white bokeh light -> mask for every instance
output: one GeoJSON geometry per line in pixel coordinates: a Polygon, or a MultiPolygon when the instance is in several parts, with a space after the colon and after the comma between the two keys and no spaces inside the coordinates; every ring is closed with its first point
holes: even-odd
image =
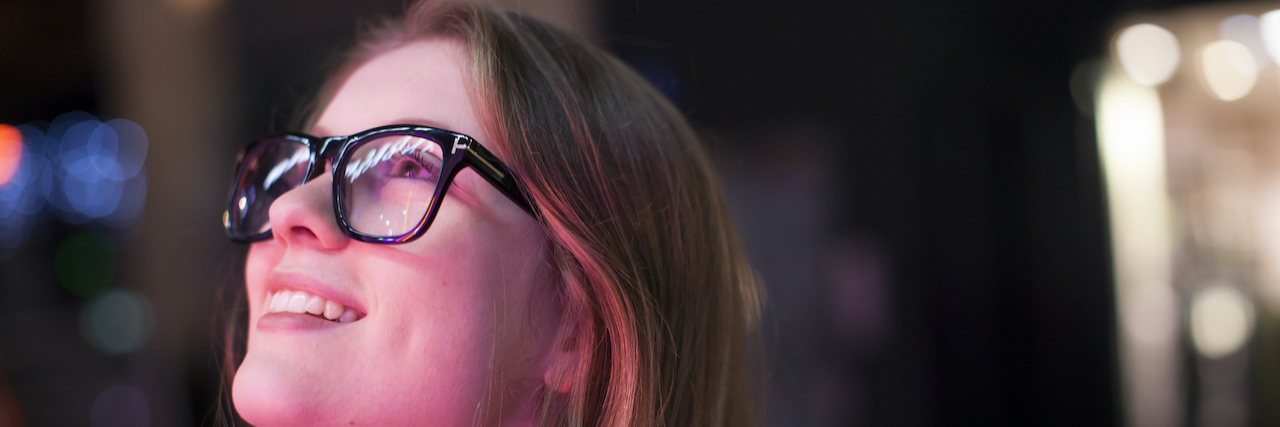
{"type": "Polygon", "coordinates": [[[1261,16],[1259,22],[1260,35],[1267,51],[1273,61],[1280,62],[1280,9],[1265,13],[1261,16]]]}
{"type": "Polygon", "coordinates": [[[1236,288],[1223,284],[1216,284],[1198,293],[1193,298],[1190,310],[1190,326],[1193,344],[1200,354],[1211,359],[1218,359],[1235,353],[1246,343],[1253,329],[1253,309],[1247,298],[1236,288]]]}
{"type": "Polygon", "coordinates": [[[1224,19],[1219,23],[1219,34],[1221,39],[1237,42],[1246,47],[1250,51],[1254,72],[1260,71],[1268,66],[1270,62],[1267,58],[1267,51],[1261,33],[1260,21],[1258,17],[1241,13],[1224,19]]]}
{"type": "Polygon", "coordinates": [[[1115,42],[1115,53],[1121,67],[1133,81],[1146,86],[1158,85],[1168,80],[1176,69],[1181,57],[1181,51],[1176,37],[1166,29],[1152,24],[1139,24],[1127,28],[1119,33],[1115,42]]]}
{"type": "Polygon", "coordinates": [[[1113,68],[1106,71],[1097,90],[1095,106],[1099,147],[1108,201],[1119,327],[1119,355],[1124,374],[1125,399],[1143,404],[1130,407],[1128,417],[1137,426],[1180,425],[1181,379],[1178,353],[1181,312],[1172,284],[1173,277],[1174,220],[1166,170],[1164,114],[1160,96],[1156,88],[1139,84],[1122,71],[1113,68]]]}
{"type": "Polygon", "coordinates": [[[1257,72],[1254,60],[1248,48],[1242,44],[1229,40],[1220,40],[1207,45],[1202,49],[1200,54],[1202,75],[1205,83],[1212,95],[1221,100],[1230,102],[1242,98],[1251,92],[1257,81],[1257,72]]]}

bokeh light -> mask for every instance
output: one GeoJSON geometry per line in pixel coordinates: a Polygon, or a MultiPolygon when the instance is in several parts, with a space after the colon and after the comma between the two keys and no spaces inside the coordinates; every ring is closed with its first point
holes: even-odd
{"type": "Polygon", "coordinates": [[[1190,310],[1190,327],[1193,343],[1200,354],[1211,359],[1218,359],[1235,353],[1246,343],[1253,329],[1253,309],[1247,298],[1236,288],[1225,284],[1216,284],[1200,292],[1193,297],[1190,310]]]}
{"type": "Polygon", "coordinates": [[[1173,290],[1166,286],[1145,286],[1133,290],[1131,295],[1123,299],[1124,306],[1121,311],[1124,330],[1133,338],[1147,345],[1167,345],[1172,343],[1177,339],[1178,307],[1177,297],[1173,290]]]}
{"type": "Polygon", "coordinates": [[[110,240],[103,236],[92,232],[83,232],[69,238],[60,245],[55,256],[55,264],[56,274],[63,287],[74,294],[84,297],[93,297],[108,290],[115,274],[115,251],[110,240]]]}
{"type": "Polygon", "coordinates": [[[56,185],[48,193],[48,201],[63,220],[75,224],[97,221],[110,226],[124,226],[137,220],[144,202],[146,190],[145,175],[142,170],[148,148],[147,134],[140,126],[123,118],[102,123],[84,112],[71,112],[58,117],[50,126],[45,146],[46,152],[56,165],[54,174],[56,185]]]}
{"type": "Polygon", "coordinates": [[[1255,73],[1267,67],[1271,61],[1267,61],[1267,50],[1262,36],[1259,18],[1251,15],[1242,14],[1232,16],[1222,20],[1219,25],[1219,34],[1221,39],[1237,42],[1246,47],[1250,52],[1255,73]]]}
{"type": "Polygon", "coordinates": [[[1280,9],[1261,14],[1259,21],[1259,31],[1264,45],[1272,60],[1280,63],[1280,9]]]}
{"type": "Polygon", "coordinates": [[[21,143],[16,148],[22,152],[13,174],[6,182],[0,185],[0,258],[6,257],[24,241],[33,230],[40,219],[39,215],[45,205],[47,190],[50,184],[50,173],[43,154],[44,133],[33,127],[24,125],[13,128],[20,137],[21,143]]]}
{"type": "Polygon", "coordinates": [[[1253,88],[1257,80],[1257,71],[1254,59],[1248,48],[1242,44],[1229,40],[1220,40],[1206,45],[1201,51],[1201,69],[1205,84],[1213,95],[1221,100],[1230,102],[1245,97],[1253,88]]]}
{"type": "Polygon", "coordinates": [[[150,339],[153,328],[153,315],[150,303],[141,295],[126,290],[113,290],[91,301],[85,306],[81,314],[80,323],[82,333],[89,344],[96,349],[108,354],[123,354],[136,351],[150,339]]]}
{"type": "Polygon", "coordinates": [[[81,111],[71,111],[54,118],[47,128],[46,135],[46,140],[44,147],[46,151],[46,155],[51,158],[56,157],[59,149],[60,141],[66,131],[72,126],[87,121],[97,121],[96,117],[88,113],[81,111]]]}
{"type": "Polygon", "coordinates": [[[140,221],[146,200],[147,184],[144,165],[148,149],[148,139],[145,131],[137,124],[125,119],[116,119],[102,123],[88,113],[73,111],[59,116],[49,123],[45,131],[31,125],[9,126],[0,124],[0,259],[8,257],[32,235],[40,231],[39,226],[51,213],[72,224],[103,226],[116,229],[127,227],[140,221]]]}
{"type": "Polygon", "coordinates": [[[18,130],[10,126],[4,125],[0,125],[0,186],[6,185],[16,173],[21,161],[23,152],[22,145],[22,138],[18,130]]]}
{"type": "Polygon", "coordinates": [[[140,173],[148,150],[148,141],[146,133],[140,126],[133,122],[125,119],[115,119],[104,123],[106,127],[104,131],[112,131],[116,140],[114,144],[116,152],[116,160],[122,169],[126,179],[131,178],[140,173]]]}
{"type": "Polygon", "coordinates": [[[151,419],[150,406],[145,394],[137,388],[127,385],[116,385],[101,392],[94,401],[90,411],[90,427],[140,427],[149,426],[151,419]]]}
{"type": "Polygon", "coordinates": [[[1149,23],[1145,23],[1129,27],[1119,33],[1115,42],[1115,53],[1121,67],[1132,80],[1142,85],[1153,86],[1167,81],[1176,69],[1182,54],[1176,37],[1166,29],[1149,23]]]}
{"type": "Polygon", "coordinates": [[[66,203],[63,207],[67,214],[64,218],[71,222],[81,223],[90,218],[101,218],[114,211],[122,197],[124,173],[114,159],[115,154],[114,137],[106,135],[100,122],[83,122],[68,129],[62,140],[60,162],[61,160],[62,195],[66,203]]]}
{"type": "Polygon", "coordinates": [[[1103,74],[1097,92],[1096,110],[1099,153],[1103,168],[1110,222],[1115,293],[1120,331],[1118,352],[1124,376],[1125,398],[1141,404],[1129,407],[1130,424],[1141,426],[1178,425],[1181,385],[1178,334],[1181,315],[1173,284],[1174,217],[1171,206],[1166,165],[1166,142],[1164,112],[1160,95],[1156,88],[1139,84],[1113,67],[1103,74]]]}

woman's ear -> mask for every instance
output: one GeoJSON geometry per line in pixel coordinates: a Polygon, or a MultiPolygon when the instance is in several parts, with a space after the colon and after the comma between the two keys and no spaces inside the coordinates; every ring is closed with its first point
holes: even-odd
{"type": "Polygon", "coordinates": [[[576,376],[579,371],[582,360],[581,350],[582,346],[578,343],[578,332],[576,316],[563,316],[554,343],[546,354],[547,359],[544,364],[544,383],[548,389],[563,394],[568,393],[572,388],[576,376]]]}

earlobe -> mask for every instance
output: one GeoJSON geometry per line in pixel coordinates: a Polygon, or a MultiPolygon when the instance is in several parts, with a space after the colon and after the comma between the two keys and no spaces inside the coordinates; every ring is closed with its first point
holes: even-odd
{"type": "Polygon", "coordinates": [[[577,343],[577,328],[573,326],[571,320],[565,319],[561,324],[554,343],[547,353],[547,358],[544,371],[544,383],[548,390],[553,390],[557,393],[566,394],[571,390],[581,362],[580,347],[577,343]]]}

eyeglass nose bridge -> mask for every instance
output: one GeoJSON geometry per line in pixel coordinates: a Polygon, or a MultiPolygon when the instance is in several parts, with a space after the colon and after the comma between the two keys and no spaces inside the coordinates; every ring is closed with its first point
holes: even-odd
{"type": "Polygon", "coordinates": [[[320,138],[317,142],[310,145],[313,155],[314,160],[311,168],[311,172],[306,180],[308,182],[317,178],[325,172],[325,165],[336,161],[340,153],[342,148],[351,136],[334,136],[330,137],[320,138]]]}

